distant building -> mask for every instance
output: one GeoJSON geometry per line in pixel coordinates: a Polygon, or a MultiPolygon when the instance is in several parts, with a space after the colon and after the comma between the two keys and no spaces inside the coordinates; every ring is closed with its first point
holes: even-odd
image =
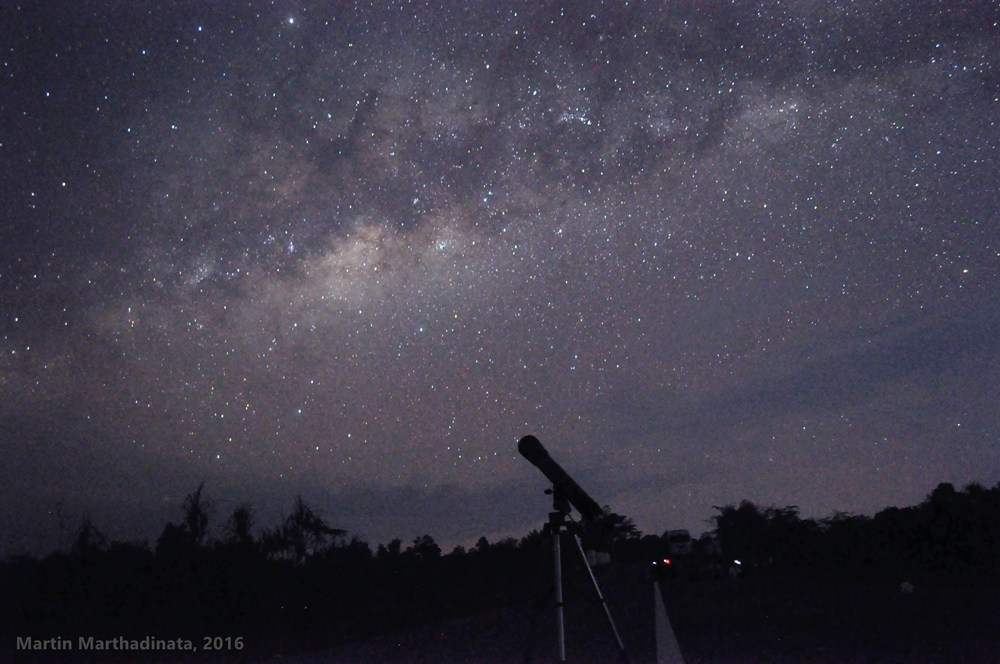
{"type": "Polygon", "coordinates": [[[690,554],[693,550],[693,543],[689,531],[684,529],[670,530],[666,533],[670,556],[678,556],[690,554]]]}

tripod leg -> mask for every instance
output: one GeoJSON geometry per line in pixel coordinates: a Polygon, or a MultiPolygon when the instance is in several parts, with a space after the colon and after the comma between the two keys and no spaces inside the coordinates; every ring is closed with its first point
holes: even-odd
{"type": "Polygon", "coordinates": [[[629,661],[624,646],[607,605],[592,570],[589,565],[579,537],[574,532],[573,537],[578,551],[581,557],[584,567],[587,571],[602,607],[610,627],[619,649],[619,654],[622,661],[627,663],[629,661]]]}
{"type": "Polygon", "coordinates": [[[554,529],[553,536],[553,546],[556,600],[557,620],[559,662],[563,664],[566,660],[565,647],[564,612],[561,560],[560,533],[558,529],[554,529]]]}

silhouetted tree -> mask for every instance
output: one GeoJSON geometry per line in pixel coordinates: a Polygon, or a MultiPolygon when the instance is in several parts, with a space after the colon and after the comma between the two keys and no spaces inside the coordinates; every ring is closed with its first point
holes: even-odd
{"type": "Polygon", "coordinates": [[[623,515],[612,512],[608,506],[604,506],[604,515],[599,519],[598,523],[610,532],[614,541],[621,541],[641,538],[642,534],[638,529],[631,518],[623,515]]]}
{"type": "Polygon", "coordinates": [[[235,508],[232,514],[227,522],[226,529],[232,542],[244,546],[253,545],[254,541],[251,531],[255,523],[252,506],[247,503],[243,503],[235,508]]]}
{"type": "Polygon", "coordinates": [[[200,546],[207,535],[209,522],[213,506],[204,494],[204,483],[201,483],[193,493],[187,495],[182,506],[184,514],[184,524],[194,544],[200,546]]]}
{"type": "Polygon", "coordinates": [[[870,518],[843,512],[835,512],[833,516],[823,519],[820,523],[823,540],[823,550],[819,564],[827,570],[838,572],[852,571],[856,574],[868,571],[875,562],[875,554],[872,549],[871,538],[870,518]]]}
{"type": "Polygon", "coordinates": [[[435,561],[441,557],[441,550],[439,546],[430,535],[423,535],[414,539],[413,544],[408,549],[418,560],[425,561],[435,561]]]}
{"type": "Polygon", "coordinates": [[[402,541],[398,538],[395,538],[385,545],[381,544],[378,545],[376,555],[377,559],[382,560],[386,560],[396,558],[401,554],[402,541]]]}
{"type": "Polygon", "coordinates": [[[327,552],[327,558],[339,564],[342,563],[357,567],[366,566],[374,560],[374,555],[369,544],[365,541],[355,535],[344,543],[330,547],[327,552]]]}
{"type": "Polygon", "coordinates": [[[757,562],[763,558],[765,533],[767,528],[766,517],[757,506],[747,500],[743,500],[738,507],[732,506],[712,507],[720,512],[713,519],[724,556],[730,558],[750,560],[757,562]]]}
{"type": "Polygon", "coordinates": [[[543,545],[545,538],[544,533],[538,529],[534,529],[529,533],[521,538],[518,544],[520,549],[533,551],[543,545]]]}
{"type": "Polygon", "coordinates": [[[278,529],[265,532],[263,540],[267,553],[281,557],[288,557],[298,564],[303,563],[307,557],[322,551],[330,541],[346,534],[344,530],[333,528],[308,506],[300,495],[296,497],[292,512],[278,529]]]}
{"type": "Polygon", "coordinates": [[[641,534],[631,518],[612,512],[608,506],[603,506],[604,514],[595,522],[584,521],[580,525],[580,534],[583,547],[588,550],[612,552],[616,557],[624,552],[627,558],[634,558],[634,552],[625,550],[633,548],[626,543],[633,542],[637,544],[641,534]]]}
{"type": "Polygon", "coordinates": [[[176,559],[180,557],[189,555],[194,546],[194,542],[185,526],[168,522],[157,541],[155,552],[156,558],[167,559],[176,559]]]}
{"type": "Polygon", "coordinates": [[[93,524],[89,517],[85,517],[82,522],[77,534],[77,536],[71,548],[71,553],[76,556],[85,557],[92,555],[105,549],[107,545],[107,541],[105,537],[93,524]]]}

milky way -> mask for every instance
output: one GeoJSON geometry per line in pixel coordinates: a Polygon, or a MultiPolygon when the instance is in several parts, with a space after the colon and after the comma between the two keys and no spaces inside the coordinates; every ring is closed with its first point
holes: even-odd
{"type": "Polygon", "coordinates": [[[817,3],[385,3],[373,8],[344,3],[84,3],[72,9],[2,9],[0,304],[0,477],[4,552],[64,546],[70,524],[87,514],[113,538],[153,538],[189,492],[204,480],[221,524],[233,505],[251,500],[263,525],[274,523],[299,492],[336,524],[375,542],[430,533],[445,545],[529,531],[546,517],[545,479],[515,452],[518,438],[532,432],[595,498],[653,533],[673,526],[705,531],[712,507],[748,498],[764,504],[797,504],[808,517],[916,503],[939,482],[1000,481],[1000,296],[1000,32],[992,3],[817,3]]]}

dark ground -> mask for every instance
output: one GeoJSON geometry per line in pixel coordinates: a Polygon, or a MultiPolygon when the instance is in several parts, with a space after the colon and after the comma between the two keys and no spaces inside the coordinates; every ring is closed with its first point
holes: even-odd
{"type": "MultiPolygon", "coordinates": [[[[768,577],[758,574],[735,580],[672,581],[662,586],[668,614],[687,664],[755,664],[760,663],[849,664],[1000,663],[1000,588],[996,585],[916,584],[913,594],[903,594],[895,583],[849,583],[768,577]]],[[[500,663],[524,661],[525,645],[531,641],[526,612],[507,611],[406,635],[354,644],[323,653],[323,657],[284,660],[304,664],[327,662],[338,664],[452,662],[500,663]]],[[[615,592],[610,587],[607,594],[633,664],[655,664],[652,583],[632,577],[615,592]],[[623,603],[625,586],[632,586],[633,601],[623,603]]],[[[570,606],[567,618],[567,660],[571,662],[616,662],[615,649],[597,604],[570,606]]],[[[533,662],[554,662],[554,625],[549,621],[537,625],[533,662]]],[[[567,603],[580,597],[567,597],[567,603]]]]}
{"type": "MultiPolygon", "coordinates": [[[[901,593],[898,582],[845,582],[758,573],[740,579],[670,580],[662,585],[667,611],[687,664],[801,663],[806,664],[929,664],[1000,663],[1000,585],[995,581],[915,581],[913,593],[901,593]]],[[[287,664],[468,663],[487,664],[524,661],[551,662],[555,660],[554,610],[550,601],[540,613],[532,606],[514,607],[317,652],[298,652],[301,642],[254,644],[254,634],[243,635],[249,647],[240,653],[170,657],[116,657],[77,653],[50,653],[45,656],[12,653],[13,643],[5,644],[0,659],[22,662],[281,662],[287,664]]],[[[644,569],[622,571],[605,570],[599,578],[633,664],[655,664],[652,582],[644,569]]],[[[567,659],[571,662],[617,662],[615,646],[582,569],[567,570],[566,595],[567,659]]],[[[549,589],[540,587],[540,598],[549,589]]]]}

